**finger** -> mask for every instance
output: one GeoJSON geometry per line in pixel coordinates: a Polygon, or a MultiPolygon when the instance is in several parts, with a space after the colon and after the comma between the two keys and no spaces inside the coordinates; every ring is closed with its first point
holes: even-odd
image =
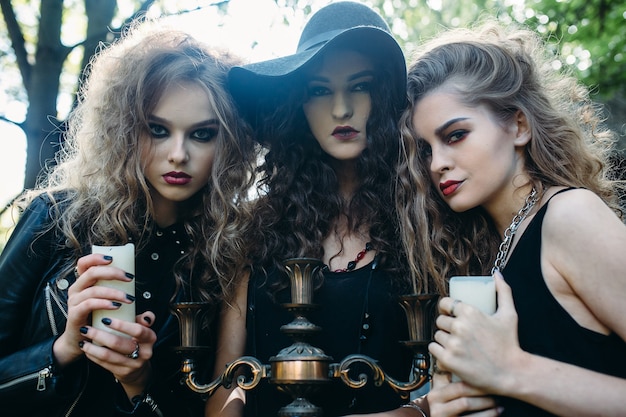
{"type": "Polygon", "coordinates": [[[117,319],[103,318],[102,321],[108,328],[115,330],[128,336],[136,340],[143,345],[144,344],[148,344],[153,345],[156,341],[156,333],[148,327],[140,323],[133,323],[117,319]]]}
{"type": "Polygon", "coordinates": [[[441,365],[438,365],[439,369],[433,373],[432,378],[432,388],[441,388],[451,383],[451,373],[441,368],[441,365]]]}
{"type": "MultiPolygon", "coordinates": [[[[437,341],[437,343],[442,350],[444,350],[449,347],[448,346],[450,339],[452,335],[446,331],[442,330],[438,330],[435,334],[433,338],[436,343],[437,341]]],[[[434,353],[433,353],[436,357],[438,355],[434,353]]]]}
{"type": "Polygon", "coordinates": [[[435,321],[436,325],[437,328],[446,332],[450,332],[454,318],[450,316],[441,314],[437,317],[435,321]]]}
{"type": "MultiPolygon", "coordinates": [[[[128,357],[135,356],[130,359],[138,359],[140,356],[148,360],[152,355],[152,346],[155,340],[149,337],[144,337],[145,341],[140,345],[139,341],[125,333],[121,333],[121,329],[114,329],[122,334],[113,333],[89,326],[85,326],[80,329],[82,334],[91,339],[92,343],[102,347],[106,347],[109,352],[96,350],[88,352],[99,358],[100,360],[117,363],[124,362],[124,359],[111,354],[111,352],[115,352],[120,355],[128,357]],[[131,355],[136,351],[137,355],[131,355]]],[[[103,323],[112,328],[113,324],[113,319],[103,319],[103,323]]],[[[121,324],[123,321],[117,320],[121,324]]]]}
{"type": "Polygon", "coordinates": [[[123,352],[117,351],[106,346],[100,345],[94,342],[86,341],[82,344],[81,348],[89,360],[97,364],[115,374],[128,374],[142,367],[148,359],[140,347],[139,349],[137,359],[132,359],[130,356],[137,346],[132,339],[126,339],[127,345],[123,352]]]}
{"type": "Polygon", "coordinates": [[[498,310],[504,309],[505,311],[514,310],[514,305],[512,295],[512,291],[510,287],[506,282],[503,277],[500,271],[495,271],[494,276],[498,305],[498,310]]]}
{"type": "Polygon", "coordinates": [[[109,265],[112,261],[112,257],[107,255],[95,254],[90,254],[79,258],[76,265],[75,272],[79,277],[87,270],[92,266],[103,265],[109,265]]]}
{"type": "Polygon", "coordinates": [[[460,300],[449,297],[443,297],[439,303],[439,308],[440,316],[443,315],[453,317],[457,317],[460,313],[463,308],[464,308],[464,304],[460,300]]]}
{"type": "Polygon", "coordinates": [[[489,396],[462,396],[464,397],[457,398],[447,403],[450,412],[454,415],[458,415],[480,417],[496,416],[500,414],[501,410],[497,406],[495,400],[489,396]]]}
{"type": "MultiPolygon", "coordinates": [[[[112,280],[117,280],[125,282],[129,282],[134,279],[134,275],[126,272],[119,268],[102,265],[94,265],[83,271],[75,282],[69,287],[68,292],[69,295],[75,294],[83,291],[88,288],[95,286],[99,281],[112,280]]],[[[92,255],[96,257],[101,255],[92,255]]]]}
{"type": "Polygon", "coordinates": [[[149,327],[151,327],[154,322],[156,318],[155,314],[151,311],[147,311],[143,313],[136,316],[136,322],[142,325],[149,327]]]}
{"type": "Polygon", "coordinates": [[[438,304],[438,309],[440,314],[450,315],[449,314],[449,313],[451,306],[454,301],[454,299],[450,297],[445,297],[441,298],[438,304]]]}
{"type": "Polygon", "coordinates": [[[68,320],[78,321],[85,324],[88,320],[88,315],[95,310],[115,310],[119,308],[124,304],[131,304],[133,301],[126,293],[117,289],[113,289],[99,286],[87,288],[79,293],[70,294],[67,302],[68,308],[68,320]]]}

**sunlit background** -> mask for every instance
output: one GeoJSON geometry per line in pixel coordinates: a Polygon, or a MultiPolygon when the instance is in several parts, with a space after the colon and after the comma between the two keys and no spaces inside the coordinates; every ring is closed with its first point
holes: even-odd
{"type": "MultiPolygon", "coordinates": [[[[226,47],[251,62],[272,58],[294,52],[300,32],[309,14],[328,4],[331,0],[229,0],[226,15],[213,5],[221,0],[159,0],[151,10],[185,11],[174,16],[166,17],[166,21],[213,45],[226,47]],[[308,9],[298,8],[294,4],[302,4],[308,9]]],[[[579,42],[571,42],[568,38],[592,26],[596,15],[570,17],[558,41],[562,60],[556,59],[552,63],[556,68],[564,65],[573,67],[583,76],[594,68],[607,68],[602,63],[603,54],[613,46],[623,44],[626,9],[615,5],[612,9],[617,15],[610,20],[616,26],[606,32],[611,36],[602,39],[602,45],[592,45],[594,55],[579,42]]],[[[4,207],[21,191],[24,180],[26,142],[23,132],[16,125],[0,120],[0,193],[0,207],[4,207]]],[[[402,43],[410,38],[409,33],[416,28],[439,28],[444,22],[440,15],[429,12],[447,10],[453,2],[444,7],[445,0],[386,0],[378,3],[385,15],[390,17],[394,33],[402,43]]],[[[535,21],[536,29],[543,34],[553,34],[562,16],[552,13],[550,8],[540,11],[533,9],[533,5],[544,3],[560,4],[563,0],[500,0],[497,4],[511,9],[501,18],[521,22],[530,19],[535,21]]],[[[27,111],[27,103],[19,72],[3,72],[0,81],[0,116],[17,123],[23,122],[27,111]]],[[[62,71],[57,117],[61,120],[65,119],[73,101],[76,84],[76,75],[81,64],[82,48],[74,48],[64,66],[72,69],[62,71]]],[[[72,12],[64,14],[62,41],[65,46],[79,44],[84,38],[86,23],[83,0],[64,0],[72,12]]],[[[468,16],[476,17],[478,13],[495,13],[493,9],[481,10],[482,1],[459,1],[444,21],[453,27],[472,20],[468,16]]],[[[37,27],[40,0],[12,2],[18,19],[27,31],[37,27]]],[[[137,6],[137,0],[117,0],[119,20],[112,22],[112,27],[120,27],[123,19],[131,15],[137,6]]],[[[626,60],[626,48],[610,55],[610,59],[618,64],[626,60]]],[[[0,37],[0,53],[11,49],[8,36],[0,37]]],[[[409,60],[413,44],[406,42],[402,44],[409,60]]],[[[618,116],[626,107],[626,103],[617,107],[612,103],[618,116]]],[[[626,134],[621,115],[619,123],[615,128],[626,134]]],[[[28,37],[36,39],[36,32],[27,32],[28,37]]],[[[623,88],[615,90],[623,95],[623,88]]],[[[626,135],[624,135],[624,149],[626,149],[626,135]]],[[[370,0],[359,0],[370,5],[370,0]]],[[[602,80],[595,79],[592,83],[598,83],[602,80]]],[[[625,0],[617,0],[618,5],[625,0]]]]}

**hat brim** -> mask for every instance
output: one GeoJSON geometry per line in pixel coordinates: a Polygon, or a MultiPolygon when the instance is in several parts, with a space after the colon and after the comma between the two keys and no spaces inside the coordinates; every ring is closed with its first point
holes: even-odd
{"type": "Polygon", "coordinates": [[[394,99],[403,107],[406,94],[406,64],[403,52],[394,38],[387,32],[377,27],[371,26],[358,26],[343,30],[328,41],[292,55],[232,68],[229,72],[229,85],[231,93],[246,117],[256,108],[256,101],[263,95],[271,94],[276,85],[299,73],[301,69],[327,50],[338,45],[345,45],[352,47],[360,45],[367,46],[366,50],[370,51],[376,62],[382,61],[391,66],[392,76],[394,83],[394,99]]]}

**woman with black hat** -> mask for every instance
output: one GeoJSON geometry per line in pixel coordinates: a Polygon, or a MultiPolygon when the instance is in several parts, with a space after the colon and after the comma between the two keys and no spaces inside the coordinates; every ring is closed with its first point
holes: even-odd
{"type": "MultiPolygon", "coordinates": [[[[393,184],[398,155],[399,137],[397,122],[406,100],[406,68],[404,55],[383,19],[369,7],[353,2],[339,2],[328,5],[312,16],[304,29],[295,55],[230,69],[229,79],[231,91],[247,121],[253,126],[256,140],[268,148],[260,174],[260,194],[254,209],[255,223],[250,254],[251,271],[240,287],[237,303],[224,308],[215,370],[219,374],[225,364],[245,354],[254,356],[264,363],[293,341],[280,331],[280,326],[289,323],[294,317],[280,305],[290,300],[288,279],[281,261],[295,257],[319,258],[324,262],[323,279],[314,291],[313,302],[319,307],[307,317],[323,330],[309,341],[337,363],[349,354],[360,353],[376,359],[385,372],[400,380],[408,381],[411,368],[411,352],[397,342],[408,338],[406,320],[396,296],[407,292],[409,286],[394,208],[393,184]]],[[[362,389],[350,389],[340,381],[334,381],[318,389],[309,399],[328,416],[376,413],[411,416],[423,414],[414,404],[407,405],[387,384],[376,388],[372,382],[362,389]]],[[[291,397],[263,380],[260,385],[246,393],[220,388],[208,401],[207,416],[276,416],[279,408],[291,402],[291,397]]]]}

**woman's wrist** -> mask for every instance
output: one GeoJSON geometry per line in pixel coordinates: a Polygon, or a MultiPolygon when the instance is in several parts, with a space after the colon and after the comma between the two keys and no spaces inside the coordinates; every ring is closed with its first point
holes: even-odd
{"type": "Polygon", "coordinates": [[[402,405],[401,407],[404,408],[410,408],[415,410],[419,413],[420,417],[428,417],[427,413],[425,412],[423,408],[414,402],[413,401],[409,401],[411,402],[402,405]]]}
{"type": "Polygon", "coordinates": [[[54,341],[52,348],[52,354],[56,364],[60,370],[62,369],[82,356],[83,352],[79,347],[78,344],[75,346],[69,346],[66,342],[66,336],[63,334],[54,341]]]}

